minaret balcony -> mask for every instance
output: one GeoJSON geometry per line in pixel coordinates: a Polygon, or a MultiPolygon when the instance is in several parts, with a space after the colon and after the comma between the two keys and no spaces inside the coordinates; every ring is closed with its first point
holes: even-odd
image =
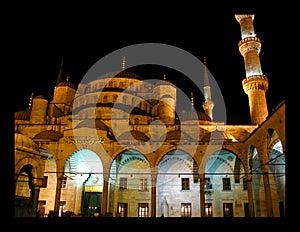
{"type": "Polygon", "coordinates": [[[259,38],[258,37],[250,36],[252,37],[247,37],[241,40],[240,40],[238,44],[240,53],[244,56],[248,51],[253,50],[257,50],[257,53],[260,53],[261,47],[261,42],[259,38]]]}
{"type": "Polygon", "coordinates": [[[253,76],[246,77],[242,82],[243,88],[246,93],[250,90],[254,90],[254,89],[258,90],[262,90],[267,91],[268,87],[268,78],[264,75],[251,75],[253,76]]]}
{"type": "Polygon", "coordinates": [[[243,80],[245,81],[254,80],[260,79],[258,80],[264,80],[268,81],[268,80],[267,76],[263,75],[253,75],[251,76],[247,77],[243,80]]]}
{"type": "Polygon", "coordinates": [[[238,46],[239,46],[244,43],[246,43],[250,41],[255,41],[259,43],[261,43],[260,39],[258,37],[254,36],[251,36],[247,37],[239,41],[238,46]]]}

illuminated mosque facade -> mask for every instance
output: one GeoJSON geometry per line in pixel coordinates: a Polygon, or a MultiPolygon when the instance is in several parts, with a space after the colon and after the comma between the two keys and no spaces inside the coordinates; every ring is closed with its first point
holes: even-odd
{"type": "Polygon", "coordinates": [[[241,39],[238,44],[239,50],[244,60],[246,76],[242,82],[243,91],[248,95],[251,125],[228,125],[213,120],[214,99],[211,95],[210,82],[204,73],[204,94],[203,111],[195,110],[193,96],[191,96],[191,111],[175,112],[176,100],[176,88],[166,79],[153,83],[143,81],[142,77],[124,69],[116,75],[104,77],[87,83],[80,83],[77,89],[68,77],[64,78],[61,72],[54,90],[53,98],[50,102],[41,95],[31,97],[28,109],[15,112],[15,147],[14,151],[15,173],[15,217],[174,217],[282,217],[286,216],[285,113],[285,101],[279,103],[277,107],[269,113],[266,98],[266,92],[269,87],[268,78],[262,73],[259,55],[261,47],[261,42],[254,32],[254,15],[234,15],[241,28],[241,39]],[[150,88],[154,97],[148,96],[150,88]]]}

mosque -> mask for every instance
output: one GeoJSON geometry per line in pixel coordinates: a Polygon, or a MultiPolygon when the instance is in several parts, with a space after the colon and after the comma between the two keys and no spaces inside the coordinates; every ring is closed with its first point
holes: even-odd
{"type": "Polygon", "coordinates": [[[275,109],[269,112],[265,94],[269,87],[268,78],[262,72],[259,55],[261,47],[261,41],[254,32],[254,15],[234,15],[241,28],[241,39],[237,45],[244,61],[246,75],[242,82],[242,87],[248,97],[251,125],[231,125],[214,121],[214,100],[212,96],[210,81],[206,72],[204,72],[204,92],[203,112],[194,108],[194,95],[190,96],[191,110],[176,112],[175,107],[178,102],[176,88],[173,84],[165,79],[156,82],[146,81],[140,76],[128,71],[123,67],[120,72],[107,74],[87,83],[80,83],[76,88],[69,78],[62,75],[62,64],[54,91],[53,98],[49,101],[41,95],[31,96],[28,108],[14,113],[15,140],[14,155],[15,217],[207,217],[286,217],[286,178],[285,101],[279,103],[275,109]]]}

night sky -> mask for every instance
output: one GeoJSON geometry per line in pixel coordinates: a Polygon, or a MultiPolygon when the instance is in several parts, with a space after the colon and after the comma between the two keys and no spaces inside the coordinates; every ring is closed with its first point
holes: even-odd
{"type": "MultiPolygon", "coordinates": [[[[254,21],[254,29],[262,44],[260,58],[262,71],[269,79],[269,89],[266,94],[269,111],[277,106],[281,101],[286,99],[286,90],[285,85],[282,81],[285,70],[282,54],[283,50],[284,18],[279,12],[280,6],[274,4],[272,10],[261,6],[252,1],[243,1],[243,5],[235,5],[237,1],[233,1],[229,4],[219,4],[207,6],[203,4],[162,6],[146,2],[131,9],[125,8],[126,4],[110,6],[98,4],[77,4],[76,9],[70,6],[62,6],[58,4],[42,5],[34,10],[26,10],[19,19],[14,39],[15,52],[11,80],[16,83],[14,111],[25,110],[28,106],[29,98],[32,91],[36,95],[43,95],[47,100],[51,101],[60,66],[61,60],[64,59],[64,72],[69,75],[73,84],[78,85],[90,67],[104,56],[123,47],[140,43],[160,43],[172,45],[185,50],[202,61],[205,56],[207,61],[207,67],[214,77],[222,92],[226,106],[228,124],[250,124],[248,98],[242,88],[242,81],[245,76],[245,72],[243,58],[238,49],[238,43],[241,39],[240,26],[233,14],[240,13],[255,14],[254,21]]],[[[152,69],[137,67],[136,73],[146,78],[163,78],[163,73],[184,91],[195,92],[195,104],[201,108],[202,97],[186,78],[174,70],[160,68],[152,69]]]]}

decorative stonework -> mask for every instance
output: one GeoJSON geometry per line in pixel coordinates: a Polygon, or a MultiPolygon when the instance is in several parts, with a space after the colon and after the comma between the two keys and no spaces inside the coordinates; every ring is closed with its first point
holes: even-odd
{"type": "Polygon", "coordinates": [[[245,78],[242,83],[245,93],[247,93],[251,90],[262,90],[267,91],[268,89],[269,84],[266,76],[262,75],[254,75],[256,76],[252,76],[249,78],[245,78]]]}
{"type": "Polygon", "coordinates": [[[70,144],[78,144],[78,145],[82,144],[86,145],[95,144],[104,144],[105,140],[105,138],[104,137],[90,136],[67,136],[63,139],[65,139],[65,143],[70,144]]]}
{"type": "Polygon", "coordinates": [[[248,37],[243,39],[238,43],[240,54],[241,52],[242,56],[246,56],[244,55],[251,50],[257,50],[258,55],[259,54],[261,50],[261,43],[259,38],[255,37],[248,37]]]}

